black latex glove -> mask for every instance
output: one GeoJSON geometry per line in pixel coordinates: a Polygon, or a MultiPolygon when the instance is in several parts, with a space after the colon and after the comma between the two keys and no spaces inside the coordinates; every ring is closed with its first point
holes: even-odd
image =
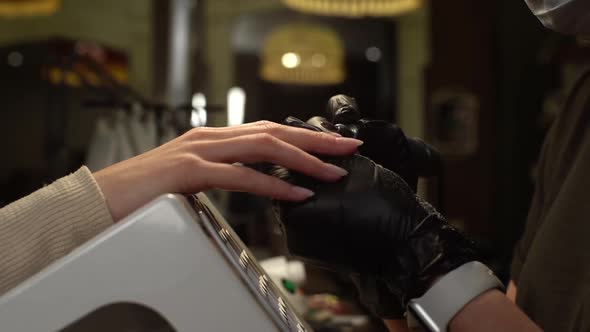
{"type": "Polygon", "coordinates": [[[319,122],[325,128],[331,128],[343,136],[355,138],[363,141],[364,143],[358,150],[360,154],[393,171],[400,175],[414,191],[416,191],[418,176],[415,160],[409,142],[404,133],[399,127],[394,124],[379,120],[361,119],[354,124],[334,126],[324,118],[316,117],[309,120],[314,125],[319,122]]]}
{"type": "MultiPolygon", "coordinates": [[[[408,142],[402,130],[397,126],[380,121],[360,120],[356,117],[359,113],[354,109],[343,116],[335,116],[335,118],[348,123],[355,123],[350,125],[340,124],[336,127],[324,117],[314,117],[305,122],[293,117],[286,118],[285,124],[296,127],[317,131],[336,132],[344,136],[363,139],[364,143],[359,152],[385,167],[403,173],[402,177],[415,192],[417,183],[418,175],[411,167],[414,162],[410,151],[408,142]]],[[[398,297],[391,293],[383,281],[378,278],[376,274],[355,272],[349,274],[358,291],[361,300],[367,308],[377,316],[386,319],[402,319],[405,309],[399,301],[398,297]]],[[[336,104],[338,96],[331,98],[328,108],[329,113],[345,112],[349,109],[342,107],[341,103],[336,104]]],[[[351,103],[348,99],[342,102],[351,103]]]]}
{"type": "Polygon", "coordinates": [[[396,125],[386,121],[365,119],[361,118],[361,114],[354,98],[344,95],[336,95],[329,100],[327,108],[328,119],[321,117],[311,118],[308,122],[324,131],[336,132],[346,137],[358,138],[366,143],[359,148],[360,154],[393,171],[401,176],[415,192],[416,190],[418,176],[429,176],[436,175],[440,168],[440,157],[437,150],[417,138],[407,138],[403,131],[396,125]]]}
{"type": "Polygon", "coordinates": [[[404,180],[395,173],[360,155],[341,158],[321,158],[349,171],[349,175],[335,183],[323,183],[309,177],[283,169],[277,169],[277,175],[297,185],[308,188],[315,192],[315,196],[302,203],[275,202],[275,207],[287,237],[287,244],[291,254],[319,266],[359,276],[370,275],[387,288],[404,309],[409,299],[422,295],[434,279],[475,258],[474,246],[451,226],[445,220],[432,206],[418,198],[404,180]]]}

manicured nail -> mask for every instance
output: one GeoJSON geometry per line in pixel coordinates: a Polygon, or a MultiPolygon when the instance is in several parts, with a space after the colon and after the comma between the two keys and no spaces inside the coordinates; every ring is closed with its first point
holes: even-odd
{"type": "Polygon", "coordinates": [[[352,138],[343,137],[338,139],[339,140],[341,140],[343,142],[353,142],[356,146],[360,146],[364,144],[364,142],[360,140],[352,138]]]}
{"type": "Polygon", "coordinates": [[[331,174],[335,174],[341,177],[345,176],[349,174],[348,171],[340,167],[336,166],[332,164],[326,163],[327,167],[327,168],[331,174]]]}
{"type": "Polygon", "coordinates": [[[312,191],[308,189],[301,187],[295,186],[291,188],[294,195],[303,199],[306,199],[311,197],[315,195],[316,194],[312,191]]]}

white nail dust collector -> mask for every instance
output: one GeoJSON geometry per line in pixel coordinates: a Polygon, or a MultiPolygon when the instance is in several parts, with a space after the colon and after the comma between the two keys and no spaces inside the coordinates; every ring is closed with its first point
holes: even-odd
{"type": "Polygon", "coordinates": [[[311,330],[295,312],[290,304],[260,267],[256,260],[204,194],[189,197],[169,194],[158,198],[26,281],[0,298],[0,331],[31,332],[66,331],[68,327],[100,308],[119,303],[139,304],[160,314],[176,332],[215,331],[302,332],[311,330]]]}

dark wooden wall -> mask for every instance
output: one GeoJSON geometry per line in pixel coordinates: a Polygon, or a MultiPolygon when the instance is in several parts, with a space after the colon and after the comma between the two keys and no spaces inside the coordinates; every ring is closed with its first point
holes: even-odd
{"type": "Polygon", "coordinates": [[[445,158],[444,210],[448,218],[464,226],[470,233],[478,235],[486,232],[489,223],[490,209],[492,142],[493,133],[489,125],[492,121],[495,109],[494,90],[493,27],[494,1],[447,0],[443,1],[431,1],[431,65],[427,71],[427,99],[426,108],[427,133],[433,132],[436,125],[432,108],[433,94],[443,89],[457,89],[466,91],[474,95],[479,103],[479,147],[475,154],[469,156],[445,158]]]}

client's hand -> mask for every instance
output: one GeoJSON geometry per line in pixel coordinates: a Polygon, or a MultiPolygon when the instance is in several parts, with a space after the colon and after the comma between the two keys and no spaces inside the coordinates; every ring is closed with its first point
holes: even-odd
{"type": "Polygon", "coordinates": [[[118,220],[159,195],[167,192],[182,193],[193,193],[212,188],[218,188],[237,191],[245,191],[287,201],[301,201],[314,194],[308,189],[293,185],[234,163],[244,163],[267,162],[283,166],[324,181],[336,181],[347,173],[340,168],[324,162],[305,151],[326,155],[348,155],[354,153],[362,142],[358,140],[281,125],[264,121],[234,127],[218,128],[197,128],[166,144],[146,153],[98,171],[94,175],[105,196],[113,218],[118,220]]]}
{"type": "Polygon", "coordinates": [[[473,245],[447,223],[443,217],[431,206],[417,197],[405,181],[395,173],[360,155],[348,157],[323,159],[347,170],[349,175],[336,182],[328,183],[282,168],[277,171],[279,176],[296,185],[312,189],[316,194],[302,203],[276,202],[275,206],[287,237],[288,248],[292,254],[323,267],[349,273],[376,276],[404,308],[409,299],[421,295],[435,278],[474,258],[473,245]]]}

